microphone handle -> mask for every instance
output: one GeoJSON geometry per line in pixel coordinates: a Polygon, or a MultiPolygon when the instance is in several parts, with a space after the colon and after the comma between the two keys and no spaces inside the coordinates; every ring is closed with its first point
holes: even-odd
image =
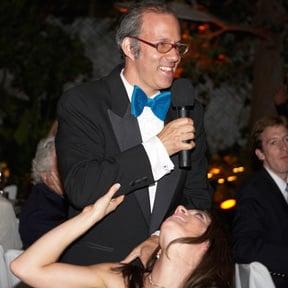
{"type": "MultiPolygon", "coordinates": [[[[179,168],[185,169],[189,169],[191,166],[191,151],[189,150],[183,150],[179,152],[179,168]]],[[[190,116],[189,109],[190,111],[189,107],[183,106],[179,106],[181,107],[177,107],[177,114],[178,118],[190,117],[188,116],[190,116]]],[[[186,141],[187,143],[190,141],[186,141]]]]}

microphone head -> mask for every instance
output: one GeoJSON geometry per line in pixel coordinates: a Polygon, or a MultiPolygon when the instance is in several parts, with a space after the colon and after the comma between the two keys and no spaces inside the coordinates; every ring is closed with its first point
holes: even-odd
{"type": "Polygon", "coordinates": [[[172,106],[175,107],[193,106],[194,105],[195,95],[195,90],[190,80],[185,78],[180,78],[174,81],[171,89],[172,95],[172,106]]]}

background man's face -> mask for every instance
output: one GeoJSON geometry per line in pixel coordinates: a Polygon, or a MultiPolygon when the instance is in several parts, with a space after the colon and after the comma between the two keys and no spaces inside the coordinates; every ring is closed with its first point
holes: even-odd
{"type": "Polygon", "coordinates": [[[282,178],[286,180],[288,173],[288,129],[284,126],[272,126],[265,128],[261,135],[262,150],[256,148],[256,154],[259,159],[262,160],[264,165],[269,168],[275,173],[282,178]]]}

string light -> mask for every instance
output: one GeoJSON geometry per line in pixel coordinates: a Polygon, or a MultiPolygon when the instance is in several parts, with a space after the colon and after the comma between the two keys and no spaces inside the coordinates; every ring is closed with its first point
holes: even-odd
{"type": "Polygon", "coordinates": [[[237,180],[237,176],[233,175],[234,176],[229,176],[226,178],[228,182],[233,182],[237,180]]]}
{"type": "Polygon", "coordinates": [[[219,168],[213,167],[215,168],[210,169],[210,171],[209,172],[215,175],[219,174],[221,171],[221,169],[219,168]]]}
{"type": "Polygon", "coordinates": [[[245,171],[245,168],[242,166],[238,166],[240,167],[234,167],[232,171],[234,172],[232,173],[241,173],[245,171]]]}
{"type": "Polygon", "coordinates": [[[232,208],[236,206],[236,199],[231,199],[233,198],[229,199],[228,199],[220,203],[220,208],[224,210],[227,210],[232,208]]]}
{"type": "Polygon", "coordinates": [[[225,183],[225,179],[224,178],[220,178],[217,180],[218,184],[224,184],[225,183]]]}

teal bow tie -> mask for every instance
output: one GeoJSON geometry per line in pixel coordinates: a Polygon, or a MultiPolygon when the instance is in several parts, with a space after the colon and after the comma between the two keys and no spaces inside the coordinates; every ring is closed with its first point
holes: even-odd
{"type": "Polygon", "coordinates": [[[171,93],[170,91],[166,91],[162,92],[154,98],[152,99],[146,96],[145,92],[139,87],[135,85],[134,88],[131,100],[131,114],[136,117],[138,117],[142,113],[145,106],[146,106],[150,107],[155,116],[159,118],[160,120],[164,121],[167,113],[170,106],[171,100],[171,93]]]}

